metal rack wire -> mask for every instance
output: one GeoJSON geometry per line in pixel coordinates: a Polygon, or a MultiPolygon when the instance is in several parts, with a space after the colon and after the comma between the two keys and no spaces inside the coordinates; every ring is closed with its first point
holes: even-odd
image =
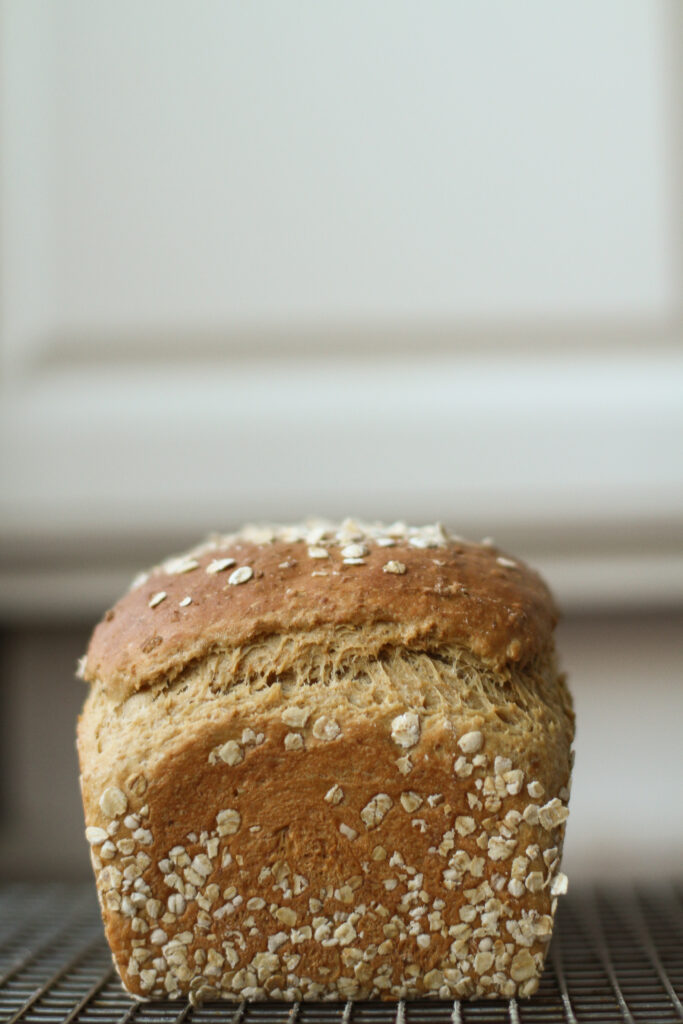
{"type": "Polygon", "coordinates": [[[194,1009],[183,1003],[140,1004],[129,1000],[115,975],[103,936],[97,906],[90,886],[22,885],[0,888],[0,1024],[159,1024],[198,1024],[221,1021],[231,1024],[494,1024],[532,1024],[606,1022],[654,1024],[683,1021],[683,885],[671,884],[643,890],[603,889],[579,892],[563,901],[548,963],[538,994],[529,1001],[478,1003],[429,1001],[390,1003],[213,1004],[194,1009]]]}

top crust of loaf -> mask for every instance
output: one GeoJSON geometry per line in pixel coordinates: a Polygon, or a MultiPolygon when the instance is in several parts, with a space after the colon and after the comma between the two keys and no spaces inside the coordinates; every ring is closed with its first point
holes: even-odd
{"type": "Polygon", "coordinates": [[[539,576],[521,562],[506,557],[490,544],[472,544],[446,534],[440,525],[412,528],[403,525],[363,524],[348,520],[340,525],[317,521],[293,527],[248,527],[236,534],[218,537],[139,576],[130,591],[107,613],[94,632],[80,672],[87,681],[99,681],[113,697],[124,700],[134,692],[173,677],[213,650],[229,648],[279,633],[311,630],[323,626],[363,628],[381,623],[396,626],[396,642],[415,648],[458,643],[499,671],[511,663],[523,664],[549,647],[557,616],[551,595],[539,576]]]}

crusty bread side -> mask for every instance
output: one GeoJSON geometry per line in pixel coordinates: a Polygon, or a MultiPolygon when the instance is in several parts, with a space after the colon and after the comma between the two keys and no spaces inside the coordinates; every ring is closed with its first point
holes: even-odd
{"type": "Polygon", "coordinates": [[[162,567],[121,602],[95,633],[84,670],[93,683],[79,725],[78,741],[87,831],[108,940],[125,986],[139,997],[298,999],[436,996],[447,997],[531,995],[537,985],[564,879],[559,870],[569,785],[573,714],[551,645],[555,610],[538,576],[492,549],[449,540],[435,530],[394,535],[352,525],[359,536],[230,538],[162,567]],[[242,565],[254,573],[242,582],[226,582],[242,565]],[[207,573],[207,567],[234,557],[237,563],[207,573]],[[365,553],[342,555],[355,542],[365,553]]]}

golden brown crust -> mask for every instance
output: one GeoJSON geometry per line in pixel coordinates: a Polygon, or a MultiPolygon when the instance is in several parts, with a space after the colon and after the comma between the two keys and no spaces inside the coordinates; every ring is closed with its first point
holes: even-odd
{"type": "Polygon", "coordinates": [[[525,996],[535,991],[548,946],[557,899],[567,884],[559,869],[569,790],[573,720],[570,698],[555,663],[552,641],[553,605],[538,576],[487,547],[445,540],[435,528],[395,534],[383,548],[379,530],[354,541],[355,523],[339,539],[239,536],[168,563],[120,602],[92,638],[86,674],[94,682],[78,725],[78,747],[88,840],[109,943],[125,986],[139,998],[294,999],[525,996]],[[248,565],[253,576],[230,584],[232,571],[248,565]],[[235,558],[235,564],[205,571],[215,559],[235,558]],[[348,539],[368,550],[343,552],[348,539]]]}
{"type": "Polygon", "coordinates": [[[368,626],[383,622],[400,625],[406,645],[459,643],[493,666],[526,662],[548,647],[557,616],[552,599],[540,577],[522,563],[503,557],[497,549],[444,537],[430,547],[414,547],[416,537],[396,536],[391,548],[379,545],[375,536],[361,533],[362,564],[350,564],[343,556],[348,547],[333,536],[310,546],[305,539],[290,541],[277,536],[261,544],[236,536],[193,555],[183,556],[155,570],[116,604],[95,630],[87,655],[85,678],[100,680],[121,698],[179,670],[217,648],[228,648],[283,631],[306,631],[325,625],[368,626]],[[229,582],[236,567],[251,568],[252,576],[242,584],[229,582]],[[205,571],[219,559],[235,559],[226,570],[213,573],[205,571]],[[327,557],[310,557],[310,547],[327,551],[327,557]],[[391,572],[385,567],[396,562],[405,571],[391,572]]]}
{"type": "Polygon", "coordinates": [[[477,682],[461,694],[459,713],[445,714],[432,693],[414,732],[397,729],[407,713],[393,693],[372,716],[337,696],[333,719],[331,696],[299,689],[286,697],[278,685],[259,691],[259,704],[216,693],[203,717],[188,718],[173,739],[173,710],[184,702],[201,705],[202,671],[182,681],[183,693],[148,697],[119,722],[117,736],[112,735],[113,704],[102,690],[94,689],[79,728],[86,821],[97,829],[92,849],[108,938],[126,988],[142,997],[191,994],[194,998],[278,998],[293,999],[438,996],[445,998],[533,993],[551,935],[566,810],[572,711],[551,666],[535,668],[548,676],[528,685],[519,678],[489,698],[477,682]],[[558,688],[555,701],[532,700],[532,692],[545,686],[558,688]],[[151,719],[150,737],[140,739],[144,722],[151,719]],[[158,760],[148,755],[156,733],[158,760]],[[125,798],[118,806],[111,796],[112,787],[125,798]]]}

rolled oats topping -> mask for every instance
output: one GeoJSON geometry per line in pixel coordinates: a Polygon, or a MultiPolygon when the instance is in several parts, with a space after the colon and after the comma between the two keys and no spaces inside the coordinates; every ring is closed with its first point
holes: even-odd
{"type": "Polygon", "coordinates": [[[510,968],[510,974],[514,981],[520,982],[533,977],[538,971],[536,964],[528,949],[523,948],[518,951],[513,958],[510,968]]]}
{"type": "Polygon", "coordinates": [[[118,817],[126,813],[128,803],[127,798],[124,792],[116,786],[110,786],[103,791],[99,801],[99,805],[103,813],[107,817],[111,819],[118,817]]]}
{"type": "Polygon", "coordinates": [[[231,835],[238,832],[241,824],[241,816],[237,810],[231,809],[226,809],[219,812],[216,818],[219,836],[231,835]]]}
{"type": "Polygon", "coordinates": [[[316,719],[312,729],[312,732],[315,738],[325,741],[331,741],[337,739],[341,734],[341,728],[335,719],[322,715],[316,719]]]}
{"type": "Polygon", "coordinates": [[[464,754],[473,754],[480,750],[483,744],[483,736],[480,731],[475,730],[465,733],[458,741],[458,745],[464,754]]]}
{"type": "Polygon", "coordinates": [[[514,769],[504,773],[503,778],[508,795],[516,795],[520,793],[523,785],[524,775],[521,769],[514,769]]]}
{"type": "Polygon", "coordinates": [[[285,749],[290,751],[297,750],[303,750],[305,745],[303,736],[300,733],[290,732],[285,735],[284,742],[285,749]]]}
{"type": "Polygon", "coordinates": [[[552,896],[557,897],[561,895],[565,895],[568,891],[568,876],[560,871],[553,879],[551,883],[550,890],[552,896]]]}
{"type": "Polygon", "coordinates": [[[137,574],[131,582],[129,589],[131,591],[138,590],[149,580],[150,576],[149,572],[144,571],[137,574]]]}
{"type": "Polygon", "coordinates": [[[400,801],[403,808],[407,813],[412,813],[420,808],[423,802],[423,798],[418,794],[412,791],[406,791],[400,794],[400,801]]]}
{"type": "Polygon", "coordinates": [[[163,564],[163,568],[168,575],[179,575],[188,573],[199,568],[199,562],[194,558],[181,556],[180,558],[172,559],[163,564]]]}
{"type": "Polygon", "coordinates": [[[469,816],[458,816],[455,820],[455,829],[461,837],[467,836],[474,832],[476,828],[476,823],[473,817],[469,816]]]}
{"type": "Polygon", "coordinates": [[[517,878],[511,878],[507,887],[510,894],[516,898],[522,897],[525,893],[525,886],[524,882],[517,878]]]}
{"type": "Polygon", "coordinates": [[[356,931],[353,925],[347,921],[338,926],[334,933],[334,936],[342,946],[348,945],[351,942],[356,938],[356,931]]]}
{"type": "Polygon", "coordinates": [[[329,551],[325,548],[320,546],[315,545],[313,546],[309,546],[308,550],[308,554],[310,558],[317,559],[325,559],[330,557],[329,551]]]}
{"type": "Polygon", "coordinates": [[[216,751],[216,757],[229,766],[233,766],[243,761],[244,756],[242,748],[238,742],[234,740],[230,740],[220,746],[216,751]]]}
{"type": "Polygon", "coordinates": [[[205,571],[209,574],[216,574],[222,572],[235,565],[235,559],[231,557],[225,557],[223,558],[213,559],[207,566],[205,571]]]}
{"type": "Polygon", "coordinates": [[[542,827],[547,830],[553,829],[559,826],[565,822],[569,815],[569,810],[558,798],[554,798],[538,810],[538,819],[542,827]]]}
{"type": "Polygon", "coordinates": [[[362,559],[369,554],[368,547],[363,543],[352,543],[342,548],[341,552],[343,559],[354,559],[352,560],[362,559]]]}
{"type": "Polygon", "coordinates": [[[544,877],[542,872],[538,871],[531,871],[525,879],[525,887],[531,892],[539,892],[542,890],[544,882],[544,877]]]}
{"type": "Polygon", "coordinates": [[[296,728],[304,728],[310,716],[310,709],[294,706],[284,708],[281,714],[282,721],[288,726],[296,728]]]}
{"type": "Polygon", "coordinates": [[[253,569],[248,566],[241,566],[233,571],[228,578],[228,585],[239,585],[247,582],[253,578],[253,569]]]}
{"type": "Polygon", "coordinates": [[[379,793],[370,800],[360,812],[360,816],[367,829],[373,828],[379,825],[393,805],[391,798],[385,793],[379,793]]]}
{"type": "Polygon", "coordinates": [[[108,835],[105,829],[95,826],[88,826],[85,831],[85,836],[88,842],[92,846],[96,846],[108,840],[108,835]]]}
{"type": "Polygon", "coordinates": [[[416,712],[408,711],[394,718],[391,724],[391,734],[393,741],[401,747],[407,749],[417,744],[420,737],[420,719],[416,712]]]}
{"type": "Polygon", "coordinates": [[[173,893],[168,897],[167,904],[169,912],[177,916],[181,916],[184,912],[186,907],[186,902],[183,896],[177,893],[173,893]]]}

